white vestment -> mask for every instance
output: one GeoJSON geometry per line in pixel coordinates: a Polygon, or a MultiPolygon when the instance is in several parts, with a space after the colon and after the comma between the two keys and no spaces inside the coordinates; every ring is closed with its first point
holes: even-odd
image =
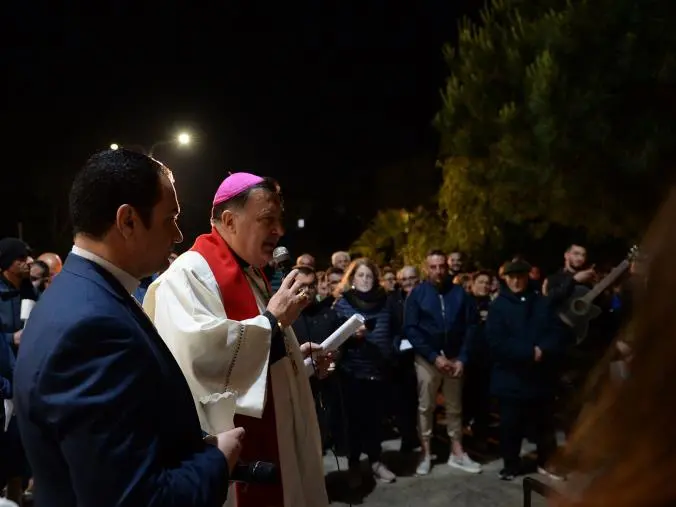
{"type": "MultiPolygon", "coordinates": [[[[277,437],[285,507],[328,507],[328,499],[325,487],[321,442],[314,403],[308,379],[304,372],[302,357],[297,339],[289,327],[285,332],[291,354],[300,370],[295,373],[288,355],[269,366],[271,331],[269,320],[261,315],[242,321],[229,320],[225,312],[217,282],[207,262],[202,255],[191,250],[178,257],[167,270],[151,284],[144,298],[144,308],[177,361],[186,378],[192,392],[203,430],[213,434],[200,399],[205,396],[224,392],[226,376],[232,361],[239,335],[243,335],[230,376],[229,390],[237,392],[236,413],[261,419],[266,400],[267,373],[269,368],[276,417],[277,437]]],[[[251,285],[261,314],[267,305],[258,289],[251,285]]],[[[257,278],[260,287],[264,287],[264,281],[257,278]]],[[[247,274],[256,279],[249,269],[247,274]]],[[[256,283],[246,276],[250,284],[256,283]]]]}

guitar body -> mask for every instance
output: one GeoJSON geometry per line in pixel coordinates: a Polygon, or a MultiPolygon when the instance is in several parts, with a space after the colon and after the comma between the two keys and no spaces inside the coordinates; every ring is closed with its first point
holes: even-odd
{"type": "Polygon", "coordinates": [[[573,293],[562,307],[559,316],[564,323],[573,329],[576,338],[577,344],[581,343],[587,336],[589,327],[589,322],[601,314],[601,308],[591,302],[587,302],[588,298],[584,298],[589,294],[590,289],[584,286],[579,285],[574,288],[573,293]]]}
{"type": "Polygon", "coordinates": [[[594,300],[618,280],[623,273],[629,268],[631,263],[635,260],[638,254],[638,247],[634,245],[629,252],[626,258],[606,276],[592,289],[586,287],[581,285],[576,285],[571,296],[560,309],[558,315],[565,324],[572,328],[576,336],[577,344],[580,344],[586,337],[588,333],[589,322],[601,314],[601,310],[598,306],[593,304],[594,300]]]}

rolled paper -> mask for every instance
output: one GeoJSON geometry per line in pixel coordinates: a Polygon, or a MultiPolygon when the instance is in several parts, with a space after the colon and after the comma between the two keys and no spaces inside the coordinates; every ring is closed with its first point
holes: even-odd
{"type": "MultiPolygon", "coordinates": [[[[332,352],[336,350],[351,336],[360,328],[364,325],[366,319],[361,314],[354,314],[335,331],[328,337],[324,340],[320,346],[322,352],[332,352]]],[[[305,368],[308,377],[314,374],[315,368],[311,357],[307,357],[304,361],[305,368]]]]}
{"type": "Polygon", "coordinates": [[[36,303],[34,300],[28,299],[24,299],[21,301],[20,314],[20,320],[27,321],[36,303]]]}
{"type": "Polygon", "coordinates": [[[13,401],[10,399],[3,400],[5,418],[3,432],[7,432],[10,421],[14,413],[14,408],[13,401]]]}
{"type": "Polygon", "coordinates": [[[199,400],[203,407],[206,418],[207,428],[201,428],[206,432],[214,435],[234,428],[234,419],[236,407],[236,401],[237,397],[236,393],[230,392],[214,393],[203,397],[199,400]]]}

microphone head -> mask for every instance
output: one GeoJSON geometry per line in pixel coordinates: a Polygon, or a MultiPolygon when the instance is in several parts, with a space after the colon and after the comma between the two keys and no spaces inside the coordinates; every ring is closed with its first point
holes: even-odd
{"type": "Polygon", "coordinates": [[[291,260],[290,254],[287,248],[283,246],[277,246],[273,251],[273,260],[276,266],[280,266],[285,264],[289,264],[291,260]]]}
{"type": "Polygon", "coordinates": [[[251,475],[255,482],[261,484],[277,484],[281,483],[281,475],[278,468],[275,464],[266,462],[259,462],[254,463],[251,471],[251,475]]]}
{"type": "Polygon", "coordinates": [[[230,482],[237,482],[253,484],[281,484],[281,475],[278,468],[275,464],[267,462],[256,461],[249,463],[244,463],[238,462],[235,466],[230,478],[230,482]]]}

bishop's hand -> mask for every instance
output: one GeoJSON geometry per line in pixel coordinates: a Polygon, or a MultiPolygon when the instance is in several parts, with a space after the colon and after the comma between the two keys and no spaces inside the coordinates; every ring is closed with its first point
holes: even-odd
{"type": "Polygon", "coordinates": [[[278,291],[273,295],[268,304],[267,309],[278,321],[284,327],[291,325],[298,317],[303,309],[310,303],[309,296],[302,290],[303,284],[300,280],[296,280],[298,270],[293,270],[284,278],[278,291]]]}

